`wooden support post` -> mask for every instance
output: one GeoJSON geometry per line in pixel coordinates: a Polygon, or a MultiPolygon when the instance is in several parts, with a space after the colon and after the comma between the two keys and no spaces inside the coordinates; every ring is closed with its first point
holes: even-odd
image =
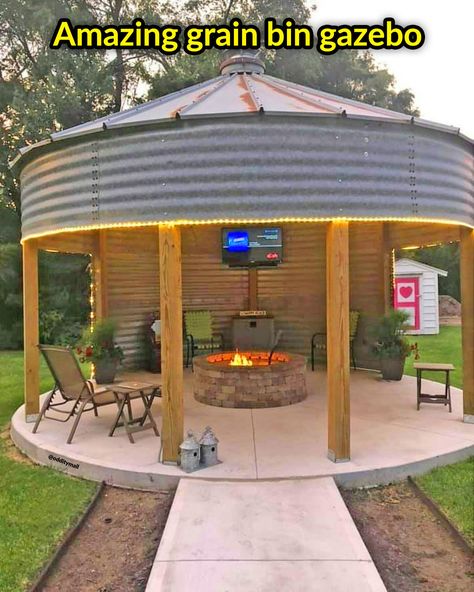
{"type": "Polygon", "coordinates": [[[461,250],[460,265],[461,287],[462,323],[463,374],[463,405],[464,421],[468,423],[474,423],[474,230],[467,228],[461,228],[461,250]]]}
{"type": "Polygon", "coordinates": [[[96,319],[106,318],[108,315],[108,285],[107,262],[107,230],[97,230],[95,249],[93,256],[93,264],[94,286],[95,290],[94,297],[94,308],[93,312],[96,319]]]}
{"type": "Polygon", "coordinates": [[[249,287],[248,285],[249,293],[249,310],[258,310],[258,268],[250,268],[248,272],[248,277],[249,287]]]}
{"type": "Polygon", "coordinates": [[[36,239],[30,239],[23,244],[23,302],[24,336],[24,386],[25,414],[27,422],[34,422],[39,411],[39,357],[40,353],[38,348],[39,340],[39,305],[38,296],[39,292],[38,279],[38,249],[36,239]]]}
{"type": "Polygon", "coordinates": [[[328,458],[335,462],[349,461],[350,457],[350,403],[349,378],[349,223],[344,221],[330,222],[327,229],[326,247],[327,351],[327,387],[328,409],[328,458]]]}
{"type": "Polygon", "coordinates": [[[162,366],[162,385],[163,409],[162,432],[163,462],[177,462],[179,455],[179,445],[183,440],[184,421],[183,416],[183,353],[181,251],[181,236],[179,227],[162,225],[159,231],[160,290],[161,344],[162,366]]]}

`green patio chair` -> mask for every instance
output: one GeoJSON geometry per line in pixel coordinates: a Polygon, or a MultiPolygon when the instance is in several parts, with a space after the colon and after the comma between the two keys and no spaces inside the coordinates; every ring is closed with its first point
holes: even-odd
{"type": "MultiPolygon", "coordinates": [[[[359,323],[360,315],[359,311],[350,311],[349,320],[349,333],[350,353],[353,369],[357,370],[354,348],[354,343],[357,333],[359,323]]],[[[327,346],[326,341],[327,337],[325,332],[317,332],[312,335],[311,344],[311,363],[312,371],[315,371],[315,352],[318,351],[326,353],[327,346]]]]}
{"type": "Polygon", "coordinates": [[[210,311],[206,310],[201,310],[197,311],[186,311],[184,314],[184,325],[186,349],[186,367],[188,367],[191,359],[200,353],[212,352],[222,350],[223,346],[223,334],[213,332],[212,325],[212,316],[210,311]]]}

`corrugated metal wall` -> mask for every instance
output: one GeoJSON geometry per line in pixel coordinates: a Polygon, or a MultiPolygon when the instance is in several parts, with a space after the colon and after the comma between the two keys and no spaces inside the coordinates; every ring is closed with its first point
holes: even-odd
{"type": "MultiPolygon", "coordinates": [[[[146,324],[148,314],[159,309],[159,268],[158,229],[107,230],[107,277],[109,314],[119,322],[118,340],[126,355],[126,366],[141,365],[145,358],[146,324]]],[[[248,288],[248,273],[244,270],[231,270],[221,264],[221,227],[183,227],[182,235],[183,310],[205,309],[213,311],[214,331],[223,333],[227,346],[231,346],[231,318],[241,310],[247,308],[248,288]]]]}
{"type": "Polygon", "coordinates": [[[53,143],[30,155],[21,172],[23,237],[73,226],[138,222],[167,222],[175,220],[193,220],[285,218],[389,217],[446,219],[470,225],[474,222],[472,145],[460,138],[442,132],[410,125],[335,118],[284,116],[246,117],[183,121],[113,132],[107,131],[73,141],[53,143]]]}
{"type": "Polygon", "coordinates": [[[371,352],[371,344],[374,340],[371,336],[371,329],[376,318],[384,314],[384,278],[383,255],[384,244],[383,223],[351,223],[350,228],[350,308],[361,313],[355,344],[356,361],[361,367],[377,368],[378,364],[371,352]]]}
{"type": "Polygon", "coordinates": [[[119,230],[107,231],[107,269],[108,303],[109,315],[117,320],[119,325],[118,342],[124,350],[127,366],[136,366],[141,364],[145,357],[145,330],[147,315],[159,309],[159,272],[158,249],[158,229],[136,229],[134,230],[119,230]]]}
{"type": "Polygon", "coordinates": [[[325,246],[326,224],[293,224],[283,226],[284,251],[283,255],[284,263],[277,268],[258,270],[259,307],[275,315],[275,328],[284,331],[279,347],[305,355],[309,355],[311,335],[315,332],[325,330],[326,303],[325,246]]]}
{"type": "Polygon", "coordinates": [[[221,263],[221,227],[214,226],[192,227],[183,228],[182,235],[182,270],[183,292],[183,310],[211,310],[213,314],[214,331],[223,333],[226,347],[231,348],[232,317],[240,311],[248,308],[248,271],[241,269],[230,269],[221,263]]]}
{"type": "MultiPolygon", "coordinates": [[[[325,331],[326,322],[325,245],[326,223],[296,223],[283,225],[284,261],[278,268],[258,270],[259,307],[274,315],[276,328],[284,331],[280,348],[309,356],[311,334],[317,331],[325,331]]],[[[119,340],[127,355],[127,365],[143,364],[146,319],[148,313],[159,310],[159,279],[158,228],[107,231],[107,281],[109,293],[109,314],[117,319],[120,325],[119,340]]],[[[221,263],[221,226],[198,226],[182,228],[183,310],[212,310],[215,331],[223,333],[227,349],[231,347],[231,318],[241,310],[248,308],[248,272],[243,269],[229,269],[221,263]]],[[[362,312],[356,347],[358,361],[362,366],[377,367],[370,353],[370,328],[375,318],[384,313],[383,223],[350,223],[350,308],[362,312]]]]}

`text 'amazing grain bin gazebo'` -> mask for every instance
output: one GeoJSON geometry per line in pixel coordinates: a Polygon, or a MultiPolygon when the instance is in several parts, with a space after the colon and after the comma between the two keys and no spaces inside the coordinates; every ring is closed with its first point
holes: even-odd
{"type": "MultiPolygon", "coordinates": [[[[219,259],[218,237],[223,224],[278,222],[286,236],[285,263],[276,270],[259,271],[257,286],[262,307],[277,313],[285,332],[285,349],[307,352],[310,333],[318,326],[327,331],[328,401],[328,455],[335,461],[350,458],[348,310],[356,309],[368,316],[382,314],[391,303],[392,249],[460,240],[461,246],[465,420],[474,420],[474,254],[473,143],[458,130],[324,93],[265,75],[262,63],[252,55],[238,55],[222,63],[221,76],[126,111],[50,135],[49,139],[24,149],[15,164],[21,177],[24,284],[25,394],[27,420],[38,413],[39,387],[37,250],[92,253],[95,272],[95,314],[115,316],[120,324],[120,338],[129,360],[138,360],[137,343],[147,311],[160,307],[162,323],[163,438],[164,460],[176,460],[183,431],[182,311],[184,307],[211,309],[221,330],[227,331],[232,313],[248,307],[248,272],[226,269],[219,259]]],[[[362,330],[359,355],[368,356],[362,330]]]]}

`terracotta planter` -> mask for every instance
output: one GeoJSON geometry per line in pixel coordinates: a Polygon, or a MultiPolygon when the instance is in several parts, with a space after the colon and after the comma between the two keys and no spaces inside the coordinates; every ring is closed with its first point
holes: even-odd
{"type": "Polygon", "coordinates": [[[398,381],[402,379],[404,368],[405,362],[405,358],[382,358],[381,361],[382,378],[385,380],[394,380],[398,381]]]}
{"type": "Polygon", "coordinates": [[[102,384],[113,383],[117,370],[118,364],[118,360],[109,360],[101,360],[95,363],[95,379],[97,384],[102,384]]]}

